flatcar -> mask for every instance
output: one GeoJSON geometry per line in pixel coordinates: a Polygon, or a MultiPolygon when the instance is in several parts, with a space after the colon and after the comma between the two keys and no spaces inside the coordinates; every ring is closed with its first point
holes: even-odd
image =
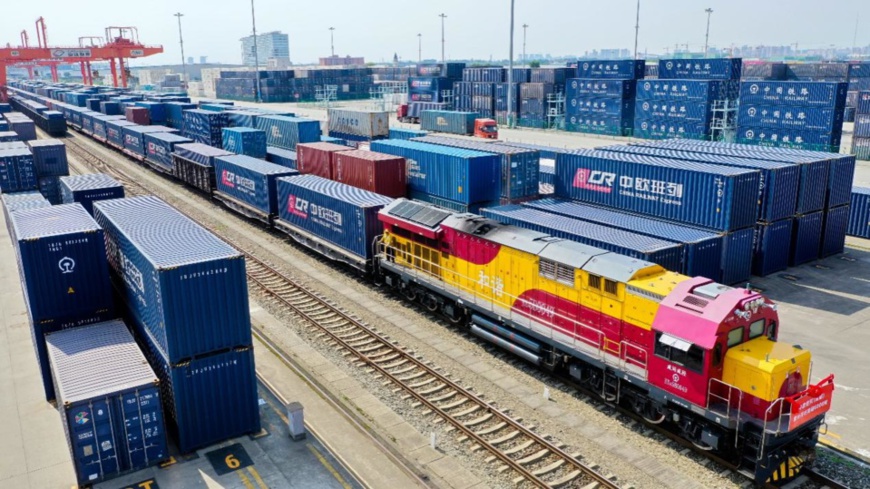
{"type": "MultiPolygon", "coordinates": [[[[753,290],[732,288],[702,277],[690,277],[664,270],[658,265],[532,231],[406,199],[397,199],[380,210],[383,232],[372,244],[372,259],[351,263],[305,240],[297,241],[328,258],[347,263],[430,311],[440,313],[480,337],[544,369],[566,373],[606,401],[634,410],[650,424],[661,425],[690,441],[701,450],[713,452],[737,465],[740,471],[760,483],[790,481],[812,457],[834,390],[833,375],[811,384],[811,352],[779,341],[780,325],[776,305],[753,290]]],[[[214,167],[178,150],[172,155],[175,168],[170,174],[213,197],[215,188],[214,167]]],[[[82,131],[81,113],[78,122],[70,117],[70,127],[82,131]]],[[[95,127],[91,136],[110,145],[95,127]]],[[[56,108],[73,113],[80,109],[62,104],[56,108]]],[[[308,231],[280,228],[290,236],[308,231]]]]}

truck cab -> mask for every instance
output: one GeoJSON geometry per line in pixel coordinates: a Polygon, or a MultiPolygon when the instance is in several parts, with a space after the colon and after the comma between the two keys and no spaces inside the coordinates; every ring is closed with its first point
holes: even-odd
{"type": "Polygon", "coordinates": [[[498,126],[496,120],[486,118],[475,119],[474,128],[474,137],[478,137],[488,139],[498,139],[498,126]]]}

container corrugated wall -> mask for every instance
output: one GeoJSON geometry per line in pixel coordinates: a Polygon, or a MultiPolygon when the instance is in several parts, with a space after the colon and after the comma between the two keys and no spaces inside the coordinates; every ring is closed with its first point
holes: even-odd
{"type": "Polygon", "coordinates": [[[264,132],[260,130],[244,127],[237,127],[235,128],[224,128],[222,132],[222,147],[226,150],[238,154],[256,158],[265,159],[266,155],[266,137],[264,132]]]}
{"type": "Polygon", "coordinates": [[[842,253],[845,247],[845,240],[850,217],[850,211],[849,204],[831,209],[825,212],[819,258],[823,258],[837,254],[842,253]]]}
{"type": "Polygon", "coordinates": [[[320,123],[317,121],[293,117],[281,116],[261,116],[256,118],[256,128],[262,130],[266,133],[267,145],[290,150],[296,150],[296,145],[302,143],[313,143],[319,141],[321,134],[320,123]]]}
{"type": "Polygon", "coordinates": [[[788,268],[789,254],[792,237],[793,219],[785,219],[771,223],[758,224],[755,229],[755,235],[754,252],[752,262],[752,274],[759,276],[765,276],[788,268]]]}
{"type": "Polygon", "coordinates": [[[328,130],[330,134],[337,132],[347,134],[351,134],[370,139],[388,137],[390,129],[389,126],[389,113],[385,111],[359,110],[339,108],[330,108],[328,111],[328,130]]]}
{"type": "Polygon", "coordinates": [[[481,116],[476,112],[442,111],[424,110],[421,115],[421,129],[429,131],[449,133],[461,135],[469,135],[474,133],[474,121],[481,116]]]}
{"type": "Polygon", "coordinates": [[[89,214],[93,215],[93,203],[97,201],[123,198],[125,194],[122,184],[105,174],[99,173],[60,177],[60,184],[62,199],[65,204],[80,203],[89,214]]]}
{"type": "Polygon", "coordinates": [[[848,223],[847,234],[851,236],[870,239],[870,188],[854,187],[852,190],[851,198],[849,224],[848,223]]]}
{"type": "Polygon", "coordinates": [[[306,231],[363,259],[370,259],[373,255],[374,238],[383,231],[377,216],[383,206],[390,203],[394,199],[312,175],[278,178],[279,219],[289,225],[306,231]]]}
{"type": "Polygon", "coordinates": [[[218,238],[156,197],[148,196],[98,202],[94,204],[95,218],[105,231],[110,266],[123,282],[122,294],[140,334],[150,336],[167,362],[173,364],[216,350],[252,344],[244,256],[218,238]]]}
{"type": "Polygon", "coordinates": [[[176,145],[193,143],[192,139],[171,133],[146,133],[143,138],[145,146],[144,154],[147,160],[164,168],[170,172],[174,171],[174,166],[172,154],[175,150],[176,145]]]}
{"type": "Polygon", "coordinates": [[[216,180],[216,192],[230,197],[258,210],[267,216],[277,215],[278,208],[277,201],[277,178],[299,174],[296,171],[244,155],[234,155],[214,158],[214,168],[216,180]]]}
{"type": "Polygon", "coordinates": [[[823,226],[824,212],[816,212],[810,214],[799,216],[794,219],[794,223],[789,266],[795,266],[812,261],[818,258],[823,232],[823,226]]]}
{"type": "Polygon", "coordinates": [[[407,190],[407,177],[406,166],[404,158],[375,152],[354,150],[337,152],[333,155],[333,165],[332,172],[333,180],[393,198],[405,197],[407,190]]]}
{"type": "Polygon", "coordinates": [[[329,143],[319,142],[297,145],[296,149],[297,157],[296,165],[300,173],[307,174],[311,174],[329,179],[333,178],[332,171],[334,164],[335,153],[354,150],[351,147],[329,143]]]}
{"type": "Polygon", "coordinates": [[[815,107],[841,107],[845,105],[848,83],[814,82],[783,82],[773,81],[767,82],[755,81],[741,83],[740,90],[740,104],[752,104],[786,106],[815,107]]]}
{"type": "Polygon", "coordinates": [[[824,133],[831,133],[842,124],[843,110],[832,108],[798,107],[783,107],[772,105],[751,104],[745,103],[740,105],[738,112],[738,126],[749,126],[816,131],[824,133]]]}
{"type": "Polygon", "coordinates": [[[63,176],[69,174],[69,168],[65,144],[62,141],[50,139],[32,141],[28,144],[32,152],[37,175],[42,176],[63,176]]]}

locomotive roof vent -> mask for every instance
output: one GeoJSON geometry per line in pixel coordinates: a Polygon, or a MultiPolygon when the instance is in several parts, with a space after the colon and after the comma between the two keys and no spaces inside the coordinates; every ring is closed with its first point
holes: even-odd
{"type": "Polygon", "coordinates": [[[693,293],[711,300],[715,300],[720,295],[733,289],[733,288],[725,285],[713,282],[693,289],[693,293]]]}
{"type": "Polygon", "coordinates": [[[700,308],[705,308],[710,302],[701,298],[689,295],[689,296],[684,297],[684,302],[693,306],[700,308]]]}

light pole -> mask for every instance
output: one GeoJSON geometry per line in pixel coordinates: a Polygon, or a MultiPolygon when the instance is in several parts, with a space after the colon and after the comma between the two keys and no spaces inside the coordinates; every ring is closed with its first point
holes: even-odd
{"type": "Polygon", "coordinates": [[[259,75],[259,63],[258,42],[257,37],[255,17],[254,0],[251,0],[252,21],[252,25],[254,45],[255,69],[255,80],[256,92],[255,99],[257,103],[261,103],[261,87],[259,75]]]}
{"type": "Polygon", "coordinates": [[[178,18],[179,37],[181,50],[182,62],[182,77],[183,75],[182,81],[185,85],[186,88],[186,77],[187,79],[186,63],[183,44],[182,28],[181,21],[182,13],[179,12],[173,15],[178,18]]]}
{"type": "Polygon", "coordinates": [[[707,8],[705,11],[708,15],[706,33],[705,39],[704,56],[705,58],[708,57],[708,45],[709,37],[710,23],[711,15],[713,12],[713,8],[707,8]]]}
{"type": "Polygon", "coordinates": [[[422,35],[423,34],[419,33],[417,34],[418,40],[418,63],[422,63],[422,35]]]}
{"type": "Polygon", "coordinates": [[[335,57],[334,50],[334,32],[335,28],[333,27],[329,27],[330,34],[331,38],[331,53],[332,57],[335,57]]]}
{"type": "Polygon", "coordinates": [[[527,29],[529,25],[524,23],[522,27],[524,31],[523,36],[523,65],[527,64],[526,45],[527,33],[527,29]]]}
{"type": "Polygon", "coordinates": [[[507,102],[508,106],[507,123],[508,127],[512,127],[512,109],[513,95],[512,91],[513,81],[514,44],[514,14],[515,0],[511,0],[510,25],[510,37],[509,60],[509,67],[507,80],[508,84],[508,89],[507,102]]]}
{"type": "Polygon", "coordinates": [[[636,29],[634,49],[634,60],[638,59],[638,48],[639,26],[640,2],[640,0],[637,0],[636,23],[635,29],[636,29]]]}
{"type": "Polygon", "coordinates": [[[442,45],[442,63],[446,63],[445,52],[445,29],[444,29],[446,14],[442,13],[439,16],[441,19],[442,40],[441,38],[442,45]]]}

